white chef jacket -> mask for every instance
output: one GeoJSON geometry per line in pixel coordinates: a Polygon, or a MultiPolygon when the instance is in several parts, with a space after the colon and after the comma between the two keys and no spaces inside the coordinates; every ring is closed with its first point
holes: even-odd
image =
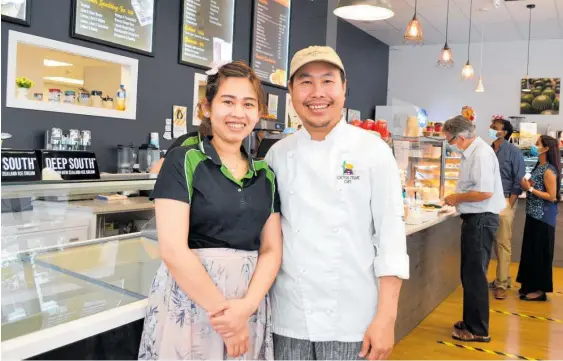
{"type": "Polygon", "coordinates": [[[409,278],[409,259],[407,254],[402,191],[398,168],[390,147],[378,137],[341,121],[329,134],[324,141],[313,141],[307,131],[303,129],[273,145],[265,158],[275,172],[281,201],[283,240],[283,257],[281,269],[271,290],[274,331],[278,335],[317,342],[326,341],[359,342],[375,316],[378,300],[378,276],[397,276],[403,279],[409,278]]]}

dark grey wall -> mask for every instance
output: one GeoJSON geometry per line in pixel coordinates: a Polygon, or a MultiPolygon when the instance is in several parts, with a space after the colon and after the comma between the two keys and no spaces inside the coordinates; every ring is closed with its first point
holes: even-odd
{"type": "MultiPolygon", "coordinates": [[[[32,2],[30,28],[2,21],[1,59],[7,58],[8,30],[13,30],[139,59],[137,120],[129,120],[9,108],[5,107],[5,96],[1,98],[2,131],[12,134],[13,138],[4,142],[4,146],[12,148],[42,148],[44,131],[55,126],[66,130],[71,128],[90,129],[93,135],[93,148],[98,158],[102,171],[114,172],[116,168],[116,144],[141,144],[147,142],[149,133],[154,131],[163,132],[165,118],[171,118],[172,105],[183,105],[189,108],[187,119],[191,119],[194,72],[201,70],[178,64],[179,40],[179,25],[181,13],[181,0],[157,0],[156,35],[154,41],[155,57],[149,57],[69,37],[70,36],[71,0],[36,0],[32,2]]],[[[327,0],[293,0],[292,5],[290,44],[290,57],[298,50],[309,45],[325,45],[327,0]]],[[[236,0],[234,59],[250,60],[252,0],[236,0]]],[[[283,117],[285,113],[285,90],[265,86],[265,92],[279,95],[278,115],[283,117]]],[[[2,89],[6,89],[6,61],[1,61],[2,89]]],[[[161,148],[167,148],[172,142],[160,139],[161,148]]],[[[188,130],[193,130],[190,124],[188,130]]]]}
{"type": "Polygon", "coordinates": [[[362,119],[373,119],[376,105],[385,105],[387,101],[387,93],[389,58],[389,46],[379,41],[363,31],[344,21],[338,20],[337,41],[337,50],[346,68],[348,83],[348,89],[346,107],[351,109],[360,110],[362,119]]]}

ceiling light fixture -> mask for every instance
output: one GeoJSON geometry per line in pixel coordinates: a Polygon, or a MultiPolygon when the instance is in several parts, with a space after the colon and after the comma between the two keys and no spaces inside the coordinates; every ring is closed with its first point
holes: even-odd
{"type": "Polygon", "coordinates": [[[536,8],[535,7],[535,4],[530,4],[526,6],[530,11],[529,12],[529,30],[528,43],[527,64],[526,77],[525,75],[526,83],[524,89],[521,91],[527,93],[531,92],[530,86],[529,75],[529,59],[530,51],[531,31],[531,25],[532,9],[536,8]]]}
{"type": "Polygon", "coordinates": [[[449,48],[448,43],[448,38],[449,16],[449,10],[450,0],[448,0],[447,5],[447,9],[446,32],[446,39],[445,44],[440,53],[439,60],[438,58],[437,65],[439,67],[450,68],[454,65],[453,58],[453,54],[451,49],[449,48]]]}
{"type": "Polygon", "coordinates": [[[482,79],[483,67],[483,43],[484,31],[482,26],[481,28],[481,38],[480,63],[480,74],[477,87],[476,86],[475,92],[484,92],[484,87],[482,79]]]}
{"type": "Polygon", "coordinates": [[[412,19],[408,24],[404,36],[404,42],[412,41],[416,43],[423,43],[423,33],[421,25],[417,17],[417,0],[415,0],[415,11],[414,15],[412,19]]]}
{"type": "Polygon", "coordinates": [[[470,58],[470,49],[471,39],[472,17],[472,6],[473,0],[471,0],[470,5],[469,31],[468,50],[468,59],[466,64],[463,68],[461,78],[462,76],[462,80],[466,80],[473,79],[474,75],[474,71],[472,66],[471,66],[469,58],[470,58]]]}
{"type": "Polygon", "coordinates": [[[62,67],[73,66],[73,64],[57,61],[56,60],[44,59],[43,62],[44,66],[51,67],[62,67]]]}
{"type": "Polygon", "coordinates": [[[346,20],[365,21],[373,21],[389,19],[395,15],[388,0],[339,0],[337,5],[333,12],[336,16],[346,20]]]}
{"type": "Polygon", "coordinates": [[[84,84],[84,80],[70,78],[62,77],[44,77],[43,80],[55,82],[71,84],[76,85],[82,85],[84,84]]]}

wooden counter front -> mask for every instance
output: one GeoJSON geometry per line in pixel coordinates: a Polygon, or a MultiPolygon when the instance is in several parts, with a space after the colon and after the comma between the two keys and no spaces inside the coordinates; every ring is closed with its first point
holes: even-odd
{"type": "Polygon", "coordinates": [[[459,216],[452,216],[447,219],[430,227],[407,236],[407,249],[410,260],[410,279],[403,281],[399,300],[398,313],[395,332],[395,341],[399,341],[418,325],[424,318],[440,304],[460,285],[460,248],[461,220],[459,216]]]}

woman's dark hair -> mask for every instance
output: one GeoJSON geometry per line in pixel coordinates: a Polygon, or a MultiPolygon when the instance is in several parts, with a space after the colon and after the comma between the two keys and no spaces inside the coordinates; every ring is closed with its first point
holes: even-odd
{"type": "Polygon", "coordinates": [[[555,138],[545,135],[540,136],[542,147],[548,147],[549,149],[546,154],[546,159],[548,163],[555,167],[556,171],[556,176],[557,202],[561,201],[561,158],[559,146],[558,142],[555,138]]]}
{"type": "MultiPolygon", "coordinates": [[[[257,95],[258,107],[260,115],[265,114],[266,106],[264,91],[260,80],[252,69],[243,61],[235,61],[224,65],[219,68],[217,73],[207,77],[207,82],[205,94],[205,100],[210,109],[213,100],[217,94],[222,81],[227,78],[233,77],[238,78],[247,78],[252,83],[257,95]]],[[[204,115],[201,101],[197,106],[198,116],[201,120],[200,131],[202,135],[211,135],[212,133],[210,119],[204,115]]]]}

